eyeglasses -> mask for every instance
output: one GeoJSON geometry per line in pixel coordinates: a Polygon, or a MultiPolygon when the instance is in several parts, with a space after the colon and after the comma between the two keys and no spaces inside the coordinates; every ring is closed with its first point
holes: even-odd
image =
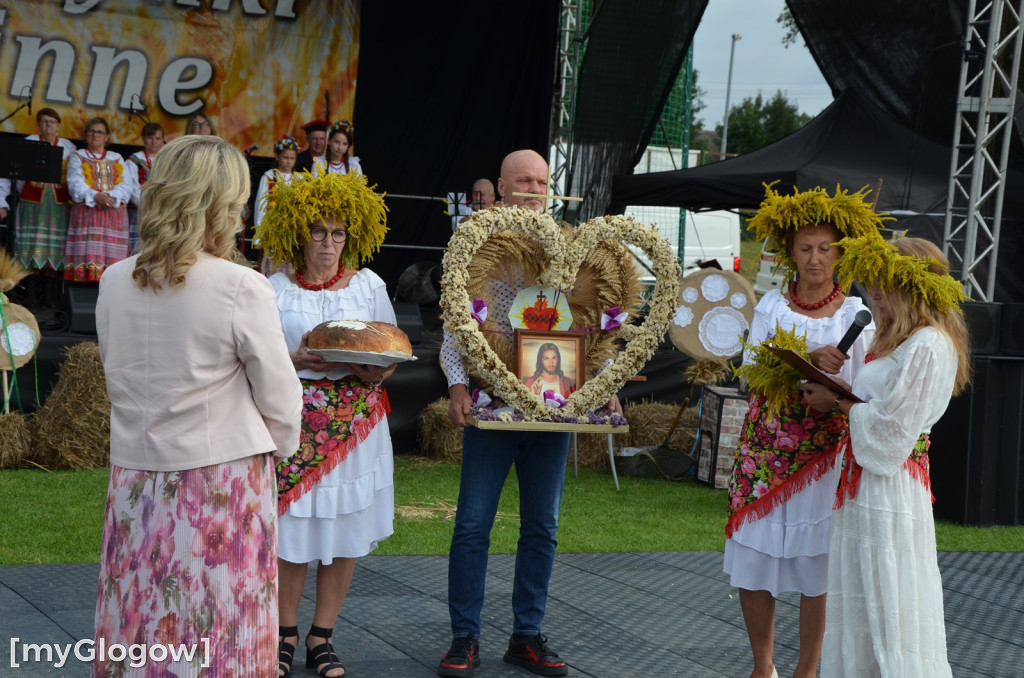
{"type": "Polygon", "coordinates": [[[323,242],[327,237],[329,232],[334,243],[344,243],[347,237],[347,231],[344,229],[338,229],[330,231],[323,227],[315,227],[310,229],[310,239],[316,242],[323,242]]]}
{"type": "Polygon", "coordinates": [[[192,122],[190,126],[193,128],[207,128],[212,126],[209,121],[197,121],[192,122]]]}
{"type": "Polygon", "coordinates": [[[91,129],[93,130],[88,130],[86,134],[92,136],[104,136],[108,133],[106,131],[99,129],[91,129]]]}

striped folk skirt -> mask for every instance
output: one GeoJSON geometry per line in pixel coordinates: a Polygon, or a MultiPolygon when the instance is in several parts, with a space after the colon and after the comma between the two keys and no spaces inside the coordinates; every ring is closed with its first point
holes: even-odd
{"type": "Polygon", "coordinates": [[[69,205],[56,203],[53,186],[49,184],[44,188],[40,203],[23,200],[18,203],[16,219],[15,254],[22,266],[29,269],[42,269],[49,268],[59,271],[63,266],[69,219],[69,205]]]}
{"type": "Polygon", "coordinates": [[[148,656],[162,658],[133,667],[131,658],[100,658],[98,651],[92,667],[93,676],[243,677],[276,675],[278,610],[276,477],[271,454],[261,454],[202,468],[170,472],[139,471],[112,466],[105,509],[98,598],[94,632],[95,648],[137,644],[159,645],[168,651],[149,649],[148,656]]]}
{"type": "Polygon", "coordinates": [[[75,204],[71,209],[65,251],[64,274],[65,279],[74,281],[93,282],[98,281],[106,267],[128,257],[129,238],[127,208],[123,205],[116,208],[89,207],[83,204],[75,204]]]}

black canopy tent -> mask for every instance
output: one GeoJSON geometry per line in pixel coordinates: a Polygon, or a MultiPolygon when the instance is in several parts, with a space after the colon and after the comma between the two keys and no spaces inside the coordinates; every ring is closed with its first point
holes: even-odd
{"type": "Polygon", "coordinates": [[[757,151],[717,163],[683,170],[617,177],[613,185],[611,212],[619,212],[627,205],[676,206],[694,210],[756,208],[764,195],[763,182],[781,181],[781,191],[796,186],[802,189],[818,186],[834,188],[837,183],[855,190],[867,184],[873,188],[879,178],[884,182],[879,201],[879,209],[934,213],[943,211],[946,198],[950,155],[948,149],[906,130],[864,97],[852,90],[844,93],[810,123],[790,136],[757,151]]]}

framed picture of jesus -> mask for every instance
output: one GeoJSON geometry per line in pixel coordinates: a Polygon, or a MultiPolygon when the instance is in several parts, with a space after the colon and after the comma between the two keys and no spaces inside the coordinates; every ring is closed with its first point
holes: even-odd
{"type": "Polygon", "coordinates": [[[541,401],[545,401],[545,393],[550,392],[567,399],[570,395],[581,387],[585,380],[584,357],[584,335],[558,331],[548,331],[515,329],[514,334],[514,373],[530,391],[541,401]]]}

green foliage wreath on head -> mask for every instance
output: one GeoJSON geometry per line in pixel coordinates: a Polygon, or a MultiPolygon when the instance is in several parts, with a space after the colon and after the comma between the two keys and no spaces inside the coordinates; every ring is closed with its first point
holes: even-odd
{"type": "Polygon", "coordinates": [[[386,217],[387,208],[381,194],[375,193],[364,175],[352,172],[346,174],[328,173],[314,175],[307,172],[295,174],[290,185],[279,184],[264,197],[266,212],[255,233],[256,240],[269,258],[278,263],[288,262],[298,270],[306,267],[301,245],[309,239],[310,227],[322,219],[336,219],[346,223],[348,236],[342,254],[342,263],[354,268],[372,259],[374,253],[379,250],[387,232],[386,217]]]}
{"type": "Polygon", "coordinates": [[[909,293],[915,300],[922,300],[940,311],[955,307],[958,311],[962,302],[968,299],[961,283],[948,274],[948,268],[937,261],[902,254],[897,247],[876,234],[855,238],[845,238],[839,242],[844,252],[834,267],[839,282],[844,288],[854,281],[859,281],[870,287],[876,284],[885,292],[901,289],[909,293]],[[943,272],[933,272],[930,268],[939,266],[943,272]]]}
{"type": "Polygon", "coordinates": [[[774,190],[777,181],[764,185],[766,193],[757,213],[749,222],[748,230],[754,230],[756,239],[767,239],[767,247],[776,253],[776,262],[785,275],[784,285],[793,279],[797,271],[789,251],[790,237],[800,229],[807,226],[830,225],[836,229],[841,237],[858,237],[876,233],[882,222],[893,218],[884,213],[876,213],[864,199],[869,193],[867,186],[852,194],[837,185],[834,196],[820,187],[801,192],[795,189],[792,195],[785,196],[774,190]]]}

